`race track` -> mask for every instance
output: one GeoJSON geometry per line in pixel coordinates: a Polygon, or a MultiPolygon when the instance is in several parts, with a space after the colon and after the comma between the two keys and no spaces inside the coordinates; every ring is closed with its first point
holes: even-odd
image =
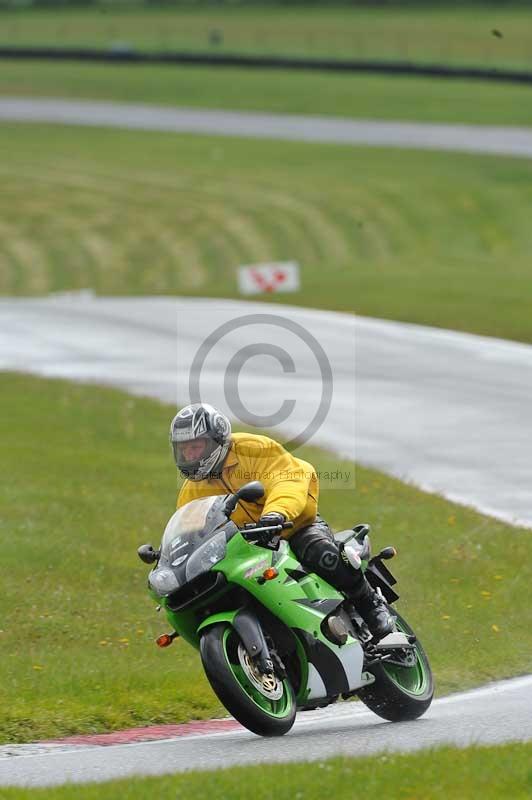
{"type": "Polygon", "coordinates": [[[136,775],[157,775],[194,769],[209,770],[235,765],[295,761],[316,761],[339,755],[363,756],[385,751],[410,751],[447,744],[462,746],[473,744],[491,744],[532,739],[532,676],[487,686],[478,690],[449,696],[435,701],[425,716],[416,721],[398,724],[382,721],[359,703],[344,703],[317,711],[300,713],[292,730],[281,739],[262,739],[243,729],[133,744],[107,746],[73,745],[16,745],[0,748],[0,785],[43,786],[68,782],[79,783],[102,781],[136,775]]]}
{"type": "Polygon", "coordinates": [[[526,128],[479,125],[443,124],[364,120],[355,120],[333,117],[161,107],[148,105],[55,99],[19,98],[0,98],[0,120],[9,121],[78,125],[96,127],[115,127],[142,130],[278,139],[282,140],[453,151],[527,157],[532,157],[532,130],[526,128]]]}
{"type": "MultiPolygon", "coordinates": [[[[0,299],[0,368],[109,384],[170,402],[188,401],[188,379],[193,357],[208,334],[220,325],[257,313],[278,315],[279,325],[250,325],[218,340],[214,356],[202,372],[201,398],[230,411],[224,393],[224,373],[237,348],[254,340],[291,351],[296,362],[295,372],[283,371],[276,357],[250,358],[240,376],[241,393],[248,407],[264,415],[278,408],[283,398],[296,399],[292,415],[276,429],[287,435],[297,435],[312,415],[323,384],[313,355],[302,342],[291,343],[282,323],[286,318],[312,333],[324,349],[335,379],[330,412],[311,440],[342,456],[349,457],[505,520],[532,527],[532,499],[530,469],[532,442],[532,346],[413,325],[278,305],[225,300],[154,298],[56,298],[30,300],[0,299]]],[[[356,493],[353,514],[356,522],[356,493]]]]}

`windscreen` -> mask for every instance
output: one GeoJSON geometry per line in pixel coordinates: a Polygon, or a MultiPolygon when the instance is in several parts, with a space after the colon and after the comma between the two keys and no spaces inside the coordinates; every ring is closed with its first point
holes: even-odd
{"type": "Polygon", "coordinates": [[[194,544],[194,548],[204,541],[228,519],[222,511],[224,500],[223,496],[212,496],[191,501],[176,511],[169,521],[164,532],[161,547],[161,557],[169,560],[170,555],[174,556],[180,546],[184,547],[186,542],[194,544]]]}

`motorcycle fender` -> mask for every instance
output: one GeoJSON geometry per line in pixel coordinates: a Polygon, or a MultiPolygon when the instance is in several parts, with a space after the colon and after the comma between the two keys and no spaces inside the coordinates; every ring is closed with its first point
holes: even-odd
{"type": "Polygon", "coordinates": [[[237,610],[217,613],[210,616],[203,620],[199,626],[197,630],[198,635],[202,630],[215,624],[222,622],[229,622],[232,626],[235,617],[238,613],[238,608],[237,610]]]}
{"type": "Polygon", "coordinates": [[[211,616],[202,622],[198,629],[199,634],[203,629],[219,622],[229,622],[237,632],[243,643],[250,657],[253,658],[260,656],[259,661],[265,663],[270,661],[270,655],[261,626],[255,614],[244,608],[230,612],[222,612],[211,616]]]}

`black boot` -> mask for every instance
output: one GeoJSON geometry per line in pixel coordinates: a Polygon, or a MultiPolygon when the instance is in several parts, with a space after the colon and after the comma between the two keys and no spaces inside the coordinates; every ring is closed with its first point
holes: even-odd
{"type": "Polygon", "coordinates": [[[374,639],[378,640],[383,638],[395,630],[394,618],[390,613],[385,602],[379,594],[373,590],[365,580],[365,591],[356,597],[351,598],[355,605],[356,609],[366,624],[374,639]]]}
{"type": "Polygon", "coordinates": [[[313,524],[295,533],[290,541],[291,547],[302,564],[310,571],[316,573],[352,601],[375,639],[383,638],[395,629],[393,619],[380,595],[376,594],[360,569],[354,568],[344,556],[330,529],[323,519],[318,516],[313,524]]]}

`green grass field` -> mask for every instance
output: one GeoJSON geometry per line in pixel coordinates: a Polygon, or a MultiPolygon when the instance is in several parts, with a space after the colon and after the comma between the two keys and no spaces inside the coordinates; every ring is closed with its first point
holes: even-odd
{"type": "MultiPolygon", "coordinates": [[[[162,652],[153,641],[168,625],[159,617],[145,587],[148,568],[137,559],[136,546],[149,540],[156,545],[175,504],[176,474],[167,443],[167,427],[173,408],[110,390],[2,373],[0,379],[3,412],[0,418],[0,473],[10,477],[0,484],[2,571],[0,690],[0,742],[28,741],[80,732],[98,732],[142,724],[175,722],[224,714],[203,676],[198,655],[183,641],[162,652]]],[[[520,601],[528,593],[530,532],[513,528],[369,470],[356,467],[356,492],[324,485],[319,506],[324,516],[337,530],[362,520],[372,522],[374,548],[394,544],[400,553],[392,565],[402,594],[398,609],[410,620],[430,655],[440,694],[527,672],[532,644],[532,609],[520,601]]],[[[355,469],[320,451],[304,449],[300,453],[323,472],[336,468],[355,469]]]]}
{"type": "Polygon", "coordinates": [[[275,296],[276,301],[318,306],[532,342],[532,318],[530,314],[530,253],[532,246],[532,161],[519,159],[394,150],[61,127],[4,124],[0,131],[0,149],[10,155],[0,164],[1,187],[0,294],[27,295],[90,287],[100,294],[167,294],[235,297],[237,265],[262,261],[296,259],[302,266],[302,289],[298,293],[275,296]]]}
{"type": "Polygon", "coordinates": [[[286,764],[236,768],[207,772],[195,772],[158,778],[130,779],[101,784],[28,790],[16,789],[0,789],[1,800],[114,800],[117,796],[129,800],[143,800],[147,797],[156,797],[160,800],[209,800],[222,797],[226,800],[244,800],[252,796],[258,800],[270,800],[274,796],[280,800],[321,800],[325,795],[340,800],[353,800],[354,796],[372,800],[413,800],[420,798],[427,800],[499,800],[510,797],[514,800],[528,800],[532,791],[531,744],[510,744],[498,747],[455,749],[448,747],[416,754],[386,754],[370,758],[336,758],[310,764],[286,764]]]}
{"type": "Polygon", "coordinates": [[[532,14],[527,7],[469,7],[465,5],[448,8],[303,8],[268,7],[264,8],[142,9],[120,9],[103,8],[70,10],[52,9],[38,11],[27,9],[16,12],[5,12],[0,15],[0,43],[15,45],[68,45],[110,47],[126,44],[136,48],[155,50],[190,50],[355,58],[375,58],[467,64],[530,67],[532,63],[532,14]],[[503,35],[493,35],[494,29],[503,35]]]}
{"type": "Polygon", "coordinates": [[[532,122],[532,87],[486,81],[446,80],[440,79],[320,73],[280,70],[250,70],[231,68],[91,64],[0,60],[0,96],[59,97],[158,104],[174,106],[219,108],[345,116],[343,117],[530,126],[532,122]]]}

